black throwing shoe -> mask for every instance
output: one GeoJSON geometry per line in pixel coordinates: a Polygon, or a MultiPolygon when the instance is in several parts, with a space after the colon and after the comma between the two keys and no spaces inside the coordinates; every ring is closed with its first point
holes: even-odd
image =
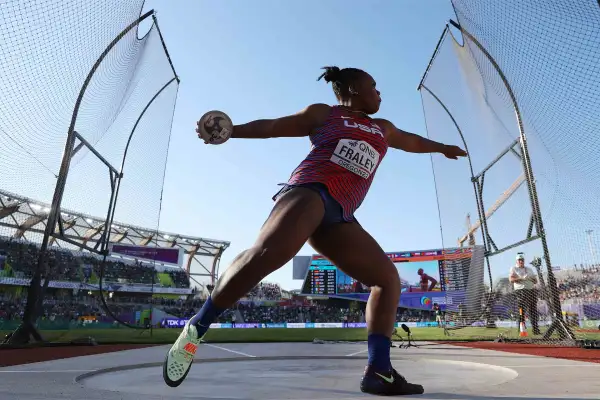
{"type": "Polygon", "coordinates": [[[361,381],[360,387],[362,392],[375,395],[390,396],[411,395],[424,394],[424,389],[422,385],[414,384],[407,382],[407,380],[394,369],[387,371],[375,371],[372,366],[368,366],[366,369],[361,381]]]}

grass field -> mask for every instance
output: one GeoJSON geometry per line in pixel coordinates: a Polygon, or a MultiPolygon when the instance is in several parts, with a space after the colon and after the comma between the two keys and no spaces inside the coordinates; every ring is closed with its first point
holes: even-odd
{"type": "MultiPolygon", "coordinates": [[[[204,338],[208,342],[218,343],[251,342],[311,342],[316,339],[328,341],[363,341],[367,339],[366,329],[360,328],[328,328],[306,329],[272,328],[260,329],[211,329],[204,338]]],[[[45,340],[53,342],[65,342],[88,337],[94,338],[100,344],[116,343],[145,343],[166,344],[174,342],[180,332],[180,329],[169,329],[135,330],[126,328],[112,327],[99,329],[85,328],[54,330],[44,330],[40,332],[45,340]]],[[[430,327],[428,328],[412,328],[413,339],[419,341],[444,341],[493,340],[501,333],[507,338],[518,338],[518,329],[497,328],[495,329],[475,327],[466,328],[451,332],[451,336],[445,336],[443,329],[430,327]]],[[[600,331],[594,332],[576,332],[577,337],[580,338],[600,340],[600,331]]],[[[1,338],[9,331],[0,331],[1,338]]],[[[541,337],[529,335],[529,338],[536,339],[541,337]]],[[[406,341],[406,335],[401,331],[402,336],[406,341]]]]}

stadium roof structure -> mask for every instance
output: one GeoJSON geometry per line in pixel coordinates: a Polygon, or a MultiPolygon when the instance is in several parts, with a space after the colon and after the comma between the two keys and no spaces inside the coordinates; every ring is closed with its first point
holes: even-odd
{"type": "MultiPolygon", "coordinates": [[[[192,275],[210,277],[213,284],[216,279],[221,255],[229,247],[230,242],[226,241],[190,236],[131,225],[114,221],[110,229],[110,243],[118,243],[131,245],[179,248],[184,250],[186,256],[184,260],[186,272],[192,275]]],[[[0,236],[35,243],[41,242],[45,230],[50,204],[45,203],[5,191],[0,189],[0,236]]],[[[56,237],[50,237],[49,245],[74,251],[91,251],[101,238],[105,225],[105,219],[73,211],[62,209],[60,218],[64,236],[68,242],[56,237]]],[[[55,233],[59,233],[58,223],[55,233]]]]}

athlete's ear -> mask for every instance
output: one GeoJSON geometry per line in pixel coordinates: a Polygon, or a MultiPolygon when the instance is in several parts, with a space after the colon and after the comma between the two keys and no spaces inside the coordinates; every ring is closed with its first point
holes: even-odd
{"type": "Polygon", "coordinates": [[[355,87],[349,86],[349,93],[352,95],[358,95],[358,92],[353,88],[355,87]]]}

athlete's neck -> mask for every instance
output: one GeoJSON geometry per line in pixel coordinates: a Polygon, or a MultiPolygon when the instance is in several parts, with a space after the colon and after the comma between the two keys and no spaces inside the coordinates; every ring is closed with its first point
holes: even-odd
{"type": "Polygon", "coordinates": [[[367,118],[370,118],[370,116],[366,113],[362,111],[353,109],[349,106],[343,105],[338,105],[338,106],[346,111],[359,114],[367,118]]]}

